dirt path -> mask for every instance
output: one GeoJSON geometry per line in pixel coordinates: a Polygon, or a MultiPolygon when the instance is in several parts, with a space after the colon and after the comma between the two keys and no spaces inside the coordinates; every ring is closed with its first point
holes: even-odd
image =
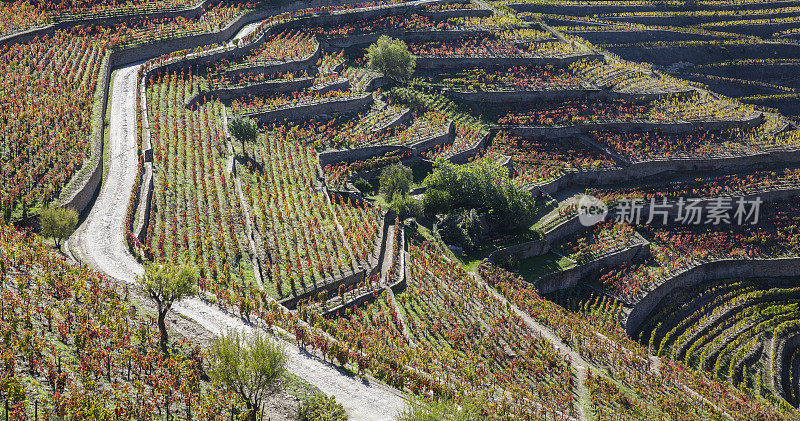
{"type": "Polygon", "coordinates": [[[475,272],[470,272],[477,281],[481,284],[496,298],[506,305],[519,317],[528,328],[536,332],[553,345],[554,349],[560,354],[569,358],[572,366],[576,372],[576,391],[577,409],[580,420],[587,420],[592,419],[590,408],[590,395],[585,383],[587,370],[591,365],[576,351],[564,342],[555,334],[549,329],[535,320],[528,314],[506,299],[505,297],[490,286],[475,272]]]}
{"type": "MultiPolygon", "coordinates": [[[[144,270],[129,252],[124,237],[124,221],[130,194],[134,185],[137,168],[136,123],[136,88],[139,64],[119,69],[113,76],[113,88],[109,99],[111,120],[110,128],[108,177],[89,215],[70,240],[70,245],[76,257],[84,263],[122,282],[132,283],[144,270]]],[[[292,344],[287,343],[290,355],[289,370],[327,394],[333,396],[344,405],[352,420],[382,420],[392,418],[407,405],[404,396],[399,392],[385,385],[372,383],[343,375],[334,367],[302,352],[292,344]]],[[[194,321],[200,330],[216,334],[229,329],[252,332],[253,326],[198,299],[192,299],[175,304],[176,312],[194,321]]]]}

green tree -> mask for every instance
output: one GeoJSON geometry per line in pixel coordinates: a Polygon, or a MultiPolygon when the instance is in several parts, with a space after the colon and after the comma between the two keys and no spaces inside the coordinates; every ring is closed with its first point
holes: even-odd
{"type": "Polygon", "coordinates": [[[369,46],[365,57],[368,68],[382,72],[385,76],[398,81],[404,81],[411,77],[414,72],[416,64],[416,59],[411,55],[405,42],[383,35],[375,43],[369,46]]]}
{"type": "Polygon", "coordinates": [[[41,235],[47,238],[52,238],[56,241],[56,246],[60,248],[62,241],[70,236],[76,229],[78,221],[78,213],[72,209],[66,208],[55,208],[49,207],[42,210],[40,216],[41,235]]]}
{"type": "Polygon", "coordinates": [[[156,304],[157,314],[157,321],[160,334],[160,346],[164,355],[168,354],[167,348],[168,338],[165,322],[166,316],[174,303],[197,294],[197,276],[193,268],[183,265],[179,266],[149,263],[145,264],[145,274],[137,280],[139,284],[149,297],[156,304]]]}
{"type": "Polygon", "coordinates": [[[451,206],[452,198],[449,192],[441,190],[428,188],[426,191],[423,199],[425,212],[426,214],[431,215],[448,212],[451,206]]]}
{"type": "Polygon", "coordinates": [[[396,163],[383,169],[379,177],[379,189],[380,193],[384,194],[387,202],[391,202],[395,195],[405,195],[409,192],[411,184],[413,180],[413,174],[411,169],[399,163],[396,163]]]}
{"type": "Polygon", "coordinates": [[[488,160],[479,160],[463,165],[458,165],[442,159],[437,159],[434,164],[434,169],[423,181],[429,191],[438,191],[447,192],[451,199],[449,204],[453,207],[489,207],[492,211],[489,216],[498,223],[506,227],[517,227],[529,223],[535,214],[535,201],[530,192],[510,182],[507,168],[488,160]]]}
{"type": "Polygon", "coordinates": [[[390,203],[389,207],[398,215],[400,219],[403,219],[411,217],[418,217],[422,216],[424,208],[423,202],[412,197],[407,194],[396,195],[390,203]]]}
{"type": "Polygon", "coordinates": [[[322,395],[317,395],[304,400],[298,408],[298,417],[300,421],[346,421],[348,418],[343,406],[335,400],[335,398],[322,395]]]}
{"type": "Polygon", "coordinates": [[[242,334],[235,331],[231,331],[214,339],[208,352],[209,375],[216,383],[230,392],[238,395],[244,402],[247,408],[249,419],[255,421],[259,410],[265,399],[280,390],[281,385],[279,381],[285,373],[288,360],[288,354],[284,346],[257,331],[248,339],[242,334]]]}
{"type": "Polygon", "coordinates": [[[256,141],[258,136],[258,127],[256,122],[249,118],[236,116],[228,121],[228,129],[231,135],[242,143],[243,156],[247,157],[246,147],[246,143],[252,143],[256,141]]]}

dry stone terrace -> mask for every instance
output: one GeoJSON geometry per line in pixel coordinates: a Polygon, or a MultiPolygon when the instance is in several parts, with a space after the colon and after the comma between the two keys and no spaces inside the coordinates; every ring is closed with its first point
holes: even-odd
{"type": "Polygon", "coordinates": [[[0,219],[0,291],[3,295],[0,329],[6,368],[0,375],[0,417],[37,420],[40,412],[68,418],[90,418],[84,397],[96,400],[100,414],[147,419],[213,419],[252,415],[296,417],[298,402],[310,394],[333,395],[351,419],[393,419],[416,398],[474,410],[479,419],[797,419],[800,400],[800,321],[798,317],[800,154],[794,78],[797,2],[705,1],[665,6],[660,2],[401,0],[291,2],[216,0],[33,2],[19,0],[0,5],[0,64],[7,76],[0,84],[0,219]],[[209,339],[226,331],[265,332],[291,350],[283,394],[252,405],[207,376],[209,339]],[[197,275],[198,296],[175,304],[168,326],[185,340],[165,356],[156,348],[159,337],[146,295],[135,284],[147,262],[191,266],[197,275]],[[71,207],[81,216],[77,230],[58,251],[26,230],[45,236],[47,207],[71,207]],[[389,36],[414,62],[404,77],[368,57],[389,36]],[[583,223],[585,193],[609,210],[605,222],[583,223]],[[685,222],[685,199],[696,199],[699,212],[725,220],[723,224],[685,222]],[[625,221],[627,199],[641,199],[644,221],[625,221]],[[667,223],[647,222],[658,202],[670,206],[667,223]],[[736,203],[760,207],[738,224],[736,203]],[[250,139],[235,127],[250,120],[256,128],[250,139]],[[162,391],[150,373],[174,380],[162,391]]]}

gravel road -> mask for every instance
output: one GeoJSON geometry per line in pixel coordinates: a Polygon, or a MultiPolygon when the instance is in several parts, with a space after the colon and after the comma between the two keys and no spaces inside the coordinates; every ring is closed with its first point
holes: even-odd
{"type": "MultiPolygon", "coordinates": [[[[123,225],[130,195],[134,185],[137,168],[136,123],[136,103],[135,99],[138,70],[141,63],[118,69],[113,76],[109,100],[110,112],[109,168],[107,177],[89,215],[70,240],[70,245],[74,253],[82,262],[119,281],[132,283],[144,270],[129,252],[125,242],[123,225]]],[[[406,406],[406,400],[402,393],[390,387],[343,375],[337,368],[299,350],[296,346],[286,343],[290,355],[289,370],[326,394],[333,396],[342,403],[352,420],[382,420],[391,419],[406,406]]],[[[212,334],[217,334],[229,329],[252,333],[253,326],[198,299],[188,299],[175,305],[175,311],[188,318],[212,334]]]]}

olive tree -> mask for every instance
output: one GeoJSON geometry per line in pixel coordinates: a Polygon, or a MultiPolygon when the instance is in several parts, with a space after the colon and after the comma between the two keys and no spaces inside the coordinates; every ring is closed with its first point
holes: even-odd
{"type": "Polygon", "coordinates": [[[72,209],[66,208],[55,208],[49,207],[41,210],[40,219],[41,235],[47,238],[54,238],[56,246],[60,248],[62,241],[70,236],[76,230],[78,219],[78,213],[72,209]]]}
{"type": "Polygon", "coordinates": [[[399,81],[405,81],[413,74],[416,64],[416,59],[411,55],[405,42],[383,35],[376,42],[368,47],[366,56],[367,66],[368,68],[382,72],[386,77],[399,81]]]}
{"type": "Polygon", "coordinates": [[[231,135],[242,143],[242,151],[244,156],[247,157],[246,147],[246,143],[252,143],[256,141],[258,136],[258,126],[256,122],[250,118],[237,116],[228,121],[228,129],[231,135]]]}
{"type": "Polygon", "coordinates": [[[284,346],[257,331],[249,339],[235,331],[229,331],[213,340],[208,352],[209,375],[214,382],[226,390],[239,396],[245,404],[250,420],[255,421],[259,410],[266,398],[280,390],[281,385],[280,380],[285,373],[288,360],[288,354],[284,346]]]}
{"type": "Polygon", "coordinates": [[[183,265],[179,266],[149,263],[145,264],[145,274],[137,280],[139,285],[156,305],[157,315],[157,322],[160,334],[160,346],[163,353],[167,355],[168,334],[165,323],[166,316],[174,303],[197,294],[197,275],[193,268],[183,265]]]}
{"type": "Polygon", "coordinates": [[[381,172],[379,178],[379,189],[380,193],[384,194],[387,202],[391,201],[395,195],[405,195],[409,192],[413,178],[413,174],[411,169],[399,163],[397,163],[384,168],[381,172]]]}

